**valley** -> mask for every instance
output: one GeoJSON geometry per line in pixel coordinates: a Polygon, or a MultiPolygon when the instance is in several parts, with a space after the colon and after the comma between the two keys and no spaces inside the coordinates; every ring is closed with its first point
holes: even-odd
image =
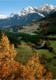
{"type": "Polygon", "coordinates": [[[3,18],[0,18],[0,61],[1,59],[0,63],[0,67],[1,69],[0,74],[1,72],[0,79],[3,80],[40,80],[44,79],[45,80],[49,80],[56,79],[56,7],[51,5],[45,4],[47,5],[44,5],[38,8],[34,8],[30,6],[31,7],[24,8],[21,12],[17,14],[11,13],[11,15],[6,17],[7,16],[0,16],[1,17],[3,18]]]}

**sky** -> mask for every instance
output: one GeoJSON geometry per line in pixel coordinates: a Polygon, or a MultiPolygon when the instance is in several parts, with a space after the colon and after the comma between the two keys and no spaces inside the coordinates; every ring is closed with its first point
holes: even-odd
{"type": "Polygon", "coordinates": [[[0,15],[10,15],[10,13],[15,12],[16,13],[20,12],[23,8],[30,6],[34,7],[38,7],[44,4],[48,4],[55,5],[56,7],[56,0],[0,0],[0,15]]]}

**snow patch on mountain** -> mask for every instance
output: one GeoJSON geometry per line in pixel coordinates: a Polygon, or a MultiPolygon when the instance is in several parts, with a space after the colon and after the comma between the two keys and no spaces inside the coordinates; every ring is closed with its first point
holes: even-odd
{"type": "MultiPolygon", "coordinates": [[[[56,6],[51,5],[47,4],[45,4],[39,7],[40,8],[29,6],[25,8],[23,8],[23,10],[18,13],[14,13],[12,12],[9,17],[13,17],[14,15],[23,16],[24,16],[31,13],[37,13],[42,16],[45,16],[43,13],[47,12],[48,13],[52,11],[53,10],[55,10],[56,12],[56,6]]],[[[0,15],[0,19],[8,18],[8,16],[2,15],[0,15]]]]}
{"type": "Polygon", "coordinates": [[[25,8],[18,14],[21,16],[27,15],[27,14],[31,13],[35,13],[35,11],[33,7],[30,6],[25,8]]]}
{"type": "Polygon", "coordinates": [[[39,10],[49,12],[56,9],[56,7],[52,5],[46,4],[44,5],[42,5],[39,9],[38,7],[39,10]]]}
{"type": "Polygon", "coordinates": [[[0,26],[5,26],[18,24],[21,25],[30,24],[34,21],[37,21],[43,18],[44,17],[45,17],[50,14],[56,11],[56,7],[55,6],[46,4],[47,5],[43,5],[38,8],[36,7],[31,7],[31,6],[24,8],[21,12],[17,13],[11,13],[10,16],[8,16],[0,15],[0,26]]]}
{"type": "Polygon", "coordinates": [[[0,19],[4,19],[9,17],[8,16],[2,15],[0,15],[0,19]]]}

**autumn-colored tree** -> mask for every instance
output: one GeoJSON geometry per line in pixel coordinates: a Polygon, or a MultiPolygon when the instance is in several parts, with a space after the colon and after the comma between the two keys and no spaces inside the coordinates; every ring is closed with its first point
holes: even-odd
{"type": "Polygon", "coordinates": [[[19,63],[14,60],[15,55],[16,57],[16,52],[13,45],[10,44],[8,39],[7,36],[6,37],[3,33],[2,38],[0,42],[0,77],[1,79],[6,78],[13,72],[16,70],[17,70],[17,66],[19,66],[19,63]]]}
{"type": "Polygon", "coordinates": [[[39,55],[34,54],[28,62],[27,64],[30,68],[31,69],[33,74],[35,78],[35,80],[43,80],[41,79],[45,80],[49,80],[52,79],[52,75],[51,72],[48,72],[43,63],[42,65],[39,57],[39,55]]]}
{"type": "Polygon", "coordinates": [[[38,56],[34,55],[33,54],[33,58],[32,56],[31,58],[28,62],[28,63],[24,65],[19,62],[15,61],[14,58],[16,55],[16,51],[14,47],[14,45],[11,45],[7,37],[6,35],[5,37],[4,33],[0,42],[0,80],[39,80],[43,79],[48,80],[52,78],[52,76],[50,72],[46,72],[48,71],[46,70],[44,65],[42,64],[41,63],[41,62],[38,56]]]}
{"type": "Polygon", "coordinates": [[[31,71],[30,68],[30,67],[23,65],[20,63],[15,61],[14,58],[16,56],[16,52],[14,46],[15,45],[11,45],[7,37],[7,35],[6,37],[3,33],[2,38],[0,42],[0,79],[3,80],[3,79],[6,80],[34,80],[34,77],[30,71],[31,71]]]}
{"type": "Polygon", "coordinates": [[[7,35],[6,37],[3,33],[2,38],[0,42],[0,58],[6,58],[4,57],[13,58],[16,56],[16,52],[14,48],[14,45],[10,45],[9,41],[7,37],[7,35]]]}

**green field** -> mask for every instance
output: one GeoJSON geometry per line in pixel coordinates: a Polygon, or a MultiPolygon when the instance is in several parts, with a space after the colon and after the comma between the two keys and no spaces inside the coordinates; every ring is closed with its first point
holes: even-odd
{"type": "Polygon", "coordinates": [[[23,43],[24,44],[15,49],[17,50],[17,54],[15,58],[16,60],[21,62],[22,63],[26,63],[32,54],[32,50],[30,46],[28,46],[23,43]]]}
{"type": "MultiPolygon", "coordinates": [[[[48,69],[50,71],[53,73],[54,78],[56,78],[56,59],[53,57],[56,57],[56,52],[55,54],[52,52],[50,52],[46,49],[38,49],[37,51],[37,49],[33,49],[29,46],[24,43],[22,43],[22,45],[17,48],[16,47],[17,53],[17,54],[15,58],[15,60],[20,61],[22,63],[26,63],[29,59],[31,56],[32,54],[33,56],[33,51],[35,50],[36,52],[36,54],[43,55],[46,57],[41,60],[45,62],[44,65],[45,63],[45,65],[48,69]]],[[[55,53],[56,51],[56,41],[50,41],[51,45],[54,49],[55,53]]]]}
{"type": "Polygon", "coordinates": [[[56,79],[56,57],[55,59],[56,55],[56,41],[51,41],[51,46],[54,48],[55,54],[53,52],[49,52],[48,50],[41,49],[36,51],[40,54],[42,54],[46,56],[46,63],[45,64],[48,69],[48,70],[52,72],[55,79],[56,79]]]}
{"type": "Polygon", "coordinates": [[[34,51],[35,51],[36,54],[42,55],[42,60],[41,60],[45,65],[47,69],[48,67],[48,70],[52,72],[55,79],[56,79],[56,40],[54,40],[52,39],[54,38],[56,38],[56,37],[55,33],[54,35],[47,35],[48,39],[51,39],[53,40],[50,40],[48,41],[50,41],[50,45],[53,49],[53,51],[51,52],[47,49],[35,49],[30,46],[27,44],[28,42],[33,43],[38,42],[38,41],[40,38],[43,39],[43,36],[41,35],[33,35],[22,33],[7,33],[9,32],[6,33],[8,37],[12,44],[13,43],[15,45],[19,46],[17,47],[16,48],[17,54],[15,58],[16,61],[19,61],[24,64],[27,63],[27,62],[32,55],[33,55],[34,51]],[[13,37],[12,38],[12,36],[13,36],[13,37]],[[22,44],[19,44],[20,43],[22,44]]]}

